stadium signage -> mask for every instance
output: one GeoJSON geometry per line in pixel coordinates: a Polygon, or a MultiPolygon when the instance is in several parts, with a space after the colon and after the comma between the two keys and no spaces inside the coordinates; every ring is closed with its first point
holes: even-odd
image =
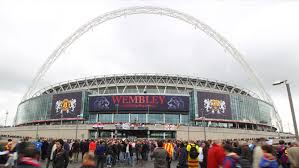
{"type": "Polygon", "coordinates": [[[72,92],[70,93],[66,93],[53,95],[52,102],[51,115],[51,119],[66,118],[76,118],[81,112],[82,96],[82,92],[72,92]]]}
{"type": "Polygon", "coordinates": [[[107,112],[116,111],[120,112],[125,111],[132,111],[130,112],[138,111],[159,112],[163,111],[176,112],[189,112],[189,96],[163,95],[114,95],[108,96],[102,95],[104,96],[89,96],[89,112],[107,112]]]}
{"type": "Polygon", "coordinates": [[[197,92],[198,104],[198,116],[207,118],[222,119],[232,119],[231,109],[230,104],[230,98],[228,94],[215,93],[209,92],[197,92]]]}
{"type": "Polygon", "coordinates": [[[116,104],[162,104],[166,101],[166,97],[164,96],[112,96],[113,103],[116,104]]]}

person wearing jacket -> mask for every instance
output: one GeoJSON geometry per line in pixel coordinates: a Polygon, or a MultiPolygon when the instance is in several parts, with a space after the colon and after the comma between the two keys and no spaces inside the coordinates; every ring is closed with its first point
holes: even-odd
{"type": "Polygon", "coordinates": [[[262,148],[263,152],[263,156],[261,160],[260,159],[259,167],[262,168],[278,168],[279,166],[277,162],[275,157],[274,157],[272,153],[273,153],[273,151],[272,146],[268,145],[263,145],[262,148]]]}
{"type": "Polygon", "coordinates": [[[56,145],[56,149],[53,154],[53,168],[67,168],[69,161],[69,159],[68,152],[63,149],[63,145],[64,143],[62,139],[58,139],[55,143],[56,145]]]}
{"type": "Polygon", "coordinates": [[[94,156],[92,154],[88,153],[86,153],[85,155],[84,153],[82,165],[80,168],[96,168],[96,165],[94,160],[94,156]]]}
{"type": "Polygon", "coordinates": [[[186,147],[187,143],[186,145],[182,142],[180,145],[179,149],[179,153],[178,158],[179,162],[177,167],[180,168],[187,168],[187,157],[188,153],[186,149],[186,147]]]}
{"type": "Polygon", "coordinates": [[[186,149],[188,154],[187,157],[187,162],[188,168],[198,168],[199,166],[199,158],[197,154],[196,158],[192,158],[191,149],[193,147],[194,147],[198,155],[200,153],[200,149],[198,145],[193,142],[195,141],[189,141],[191,142],[187,145],[186,149]]]}
{"type": "Polygon", "coordinates": [[[79,148],[79,143],[76,139],[75,142],[72,144],[71,151],[73,158],[74,162],[78,162],[79,148]]]}
{"type": "Polygon", "coordinates": [[[106,146],[103,141],[100,141],[99,145],[98,143],[97,145],[95,153],[97,160],[97,162],[96,167],[99,168],[100,165],[100,168],[104,168],[104,165],[106,157],[105,156],[107,151],[106,146]]]}
{"type": "Polygon", "coordinates": [[[94,154],[94,153],[96,149],[96,144],[94,140],[93,141],[93,138],[89,144],[89,152],[94,154]]]}
{"type": "Polygon", "coordinates": [[[17,166],[16,168],[41,168],[41,166],[37,160],[38,156],[38,152],[35,148],[34,144],[27,142],[21,142],[19,145],[18,157],[18,161],[17,166]]]}
{"type": "Polygon", "coordinates": [[[291,167],[292,168],[299,168],[299,143],[297,142],[295,142],[291,147],[287,149],[288,157],[291,167]]]}
{"type": "Polygon", "coordinates": [[[234,152],[234,148],[229,144],[225,144],[223,147],[224,149],[225,157],[223,163],[223,168],[236,168],[239,163],[239,160],[240,158],[237,153],[234,152]]]}
{"type": "Polygon", "coordinates": [[[47,159],[46,168],[49,168],[50,165],[53,160],[53,154],[56,149],[56,146],[55,141],[54,139],[48,147],[47,150],[47,159]]]}
{"type": "Polygon", "coordinates": [[[257,143],[253,150],[253,160],[252,167],[254,168],[258,168],[259,166],[260,161],[263,156],[263,152],[262,147],[265,143],[265,139],[263,138],[261,138],[257,140],[257,143]]]}
{"type": "Polygon", "coordinates": [[[221,167],[225,156],[224,151],[224,150],[220,144],[220,141],[216,140],[214,140],[211,146],[208,151],[207,166],[209,168],[216,168],[221,167]]]}
{"type": "Polygon", "coordinates": [[[164,147],[163,149],[163,142],[161,141],[158,142],[158,147],[155,149],[154,150],[152,154],[151,153],[150,157],[155,159],[154,162],[154,168],[167,168],[168,166],[168,160],[169,156],[168,153],[164,147]]]}

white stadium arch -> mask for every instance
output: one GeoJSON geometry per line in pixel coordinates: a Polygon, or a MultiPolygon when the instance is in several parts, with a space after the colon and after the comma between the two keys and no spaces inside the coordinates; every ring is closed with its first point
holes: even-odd
{"type": "Polygon", "coordinates": [[[250,79],[254,82],[258,89],[260,94],[260,98],[261,98],[270,103],[273,104],[273,102],[271,98],[263,87],[262,83],[252,69],[245,60],[239,51],[232,45],[222,36],[209,26],[203,22],[194,17],[189,15],[172,9],[148,6],[142,6],[140,7],[130,7],[112,11],[101,15],[97,17],[83,25],[76,31],[63,41],[53,52],[47,59],[40,68],[37,73],[29,87],[24,95],[22,100],[25,100],[32,96],[39,82],[51,66],[61,55],[70,45],[91,29],[107,21],[112,20],[119,17],[128,15],[147,14],[151,14],[172,17],[190,24],[196,28],[202,31],[222,46],[243,68],[245,72],[249,75],[250,79]]]}

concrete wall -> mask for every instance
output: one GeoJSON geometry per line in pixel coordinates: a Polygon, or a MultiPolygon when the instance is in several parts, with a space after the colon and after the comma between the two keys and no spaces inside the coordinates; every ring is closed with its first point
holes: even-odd
{"type": "MultiPolygon", "coordinates": [[[[74,139],[76,136],[76,125],[40,125],[38,126],[26,126],[18,127],[0,128],[0,135],[7,135],[26,136],[30,137],[35,138],[37,133],[39,137],[53,138],[74,139]]],[[[271,137],[288,136],[292,136],[289,134],[282,134],[278,135],[278,133],[272,132],[258,131],[237,129],[217,128],[211,128],[206,128],[206,139],[230,139],[253,138],[258,138],[262,137],[267,138],[271,137]]],[[[178,128],[174,127],[168,131],[177,131],[177,139],[184,140],[204,140],[204,128],[200,127],[195,127],[189,126],[189,130],[187,126],[181,126],[178,128]]],[[[82,138],[89,138],[89,130],[93,129],[92,125],[86,124],[84,125],[78,125],[77,137],[81,139],[82,138]]],[[[163,125],[150,125],[147,127],[151,130],[156,130],[167,131],[163,125]]],[[[112,125],[105,125],[104,130],[115,129],[115,126],[111,124],[112,125]]]]}

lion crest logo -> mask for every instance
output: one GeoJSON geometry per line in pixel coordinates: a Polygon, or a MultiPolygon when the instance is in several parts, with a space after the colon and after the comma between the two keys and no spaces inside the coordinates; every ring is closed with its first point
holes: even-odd
{"type": "Polygon", "coordinates": [[[95,100],[94,105],[95,109],[102,110],[108,110],[109,108],[110,103],[106,97],[100,96],[102,97],[99,97],[95,100]]]}
{"type": "Polygon", "coordinates": [[[184,102],[181,98],[177,97],[171,97],[171,99],[167,102],[168,106],[168,109],[175,110],[180,109],[184,109],[184,102]]]}
{"type": "Polygon", "coordinates": [[[55,107],[56,111],[56,113],[70,113],[74,112],[74,111],[76,107],[76,99],[70,99],[72,100],[67,99],[63,99],[62,101],[60,100],[56,101],[55,107]]]}
{"type": "Polygon", "coordinates": [[[216,99],[204,99],[204,108],[205,108],[207,113],[216,114],[224,114],[226,109],[226,106],[225,101],[216,99]]]}

